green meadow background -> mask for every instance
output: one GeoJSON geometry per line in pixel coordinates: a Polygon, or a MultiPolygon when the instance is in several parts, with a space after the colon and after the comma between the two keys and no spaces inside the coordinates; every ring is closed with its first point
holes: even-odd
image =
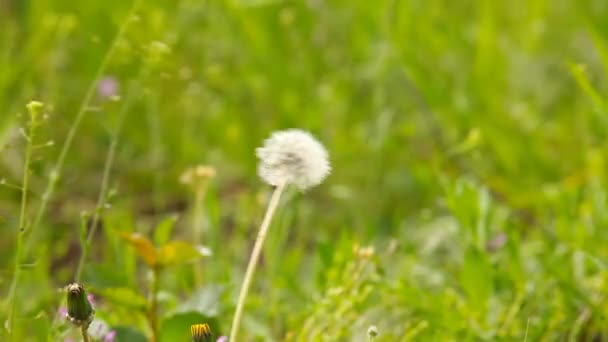
{"type": "MultiPolygon", "coordinates": [[[[32,155],[25,219],[25,247],[16,295],[15,341],[62,341],[75,333],[57,314],[65,295],[60,289],[75,279],[83,231],[97,227],[81,280],[96,299],[96,315],[118,332],[117,341],[140,341],[152,335],[145,317],[151,272],[124,235],[136,231],[156,242],[192,241],[193,221],[203,230],[203,242],[213,253],[194,264],[203,281],[196,281],[191,263],[178,263],[164,269],[159,280],[159,314],[161,341],[189,341],[189,324],[208,322],[216,336],[227,335],[244,271],[271,189],[257,177],[255,150],[275,129],[300,128],[312,132],[329,150],[333,172],[323,184],[302,194],[290,188],[275,217],[247,303],[240,336],[243,341],[367,341],[368,326],[377,325],[379,341],[602,341],[608,339],[608,254],[607,171],[608,145],[608,2],[600,0],[460,1],[434,0],[309,0],[305,1],[221,0],[140,1],[0,0],[0,235],[0,315],[3,325],[9,314],[8,293],[14,276],[26,148],[27,102],[43,101],[45,118],[37,128],[32,155]],[[195,207],[193,189],[178,180],[187,168],[201,164],[215,167],[202,207],[195,207]],[[107,98],[97,90],[102,80],[115,80],[118,96],[107,98]],[[98,212],[96,227],[86,218],[98,212]],[[48,192],[52,175],[58,176],[55,186],[48,192]]],[[[0,340],[9,336],[3,327],[0,340]]]]}

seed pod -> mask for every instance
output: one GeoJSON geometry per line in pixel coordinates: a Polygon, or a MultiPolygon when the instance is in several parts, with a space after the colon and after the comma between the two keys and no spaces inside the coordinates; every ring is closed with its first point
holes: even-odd
{"type": "Polygon", "coordinates": [[[80,284],[76,283],[72,283],[66,287],[67,291],[68,313],[68,320],[78,326],[83,326],[87,327],[92,321],[94,317],[94,310],[87,297],[84,287],[80,284]]]}

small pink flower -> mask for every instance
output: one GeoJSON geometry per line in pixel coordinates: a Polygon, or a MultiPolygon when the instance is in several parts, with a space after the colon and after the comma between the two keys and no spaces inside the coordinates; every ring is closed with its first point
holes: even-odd
{"type": "Polygon", "coordinates": [[[118,95],[120,85],[118,81],[115,77],[111,76],[106,76],[100,80],[97,87],[97,91],[100,96],[105,99],[118,95]]]}
{"type": "Polygon", "coordinates": [[[109,331],[104,337],[103,341],[106,342],[114,342],[115,340],[116,335],[116,331],[112,330],[113,331],[109,331]]]}
{"type": "Polygon", "coordinates": [[[87,298],[91,305],[95,306],[95,298],[93,294],[89,294],[88,293],[87,298]]]}
{"type": "Polygon", "coordinates": [[[62,318],[64,318],[68,316],[68,311],[66,307],[60,307],[58,311],[59,316],[62,318]]]}
{"type": "Polygon", "coordinates": [[[217,341],[218,342],[227,342],[228,340],[227,336],[222,336],[218,338],[217,341]]]}

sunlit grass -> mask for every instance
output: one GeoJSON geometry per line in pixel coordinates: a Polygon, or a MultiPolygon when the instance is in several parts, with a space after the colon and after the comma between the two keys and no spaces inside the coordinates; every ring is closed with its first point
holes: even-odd
{"type": "Polygon", "coordinates": [[[0,340],[8,340],[7,326],[14,326],[14,341],[36,341],[81,338],[58,311],[66,306],[64,285],[80,280],[95,298],[96,319],[89,330],[93,339],[99,325],[114,332],[117,340],[189,341],[191,325],[207,324],[203,338],[228,336],[246,266],[271,190],[257,179],[255,150],[272,131],[293,128],[309,130],[328,148],[333,174],[320,186],[303,195],[289,188],[283,193],[243,310],[239,341],[367,341],[371,325],[378,329],[373,341],[430,340],[478,341],[601,340],[608,336],[605,320],[608,274],[606,194],[608,52],[607,5],[600,1],[455,2],[441,1],[148,1],[137,4],[131,1],[0,0],[0,244],[1,271],[0,340]],[[26,103],[40,101],[48,118],[37,129],[34,144],[28,143],[26,103]],[[180,176],[193,165],[214,165],[215,176],[198,185],[180,183],[180,176]],[[115,81],[110,97],[98,88],[103,79],[115,81]],[[31,235],[20,236],[21,227],[31,228],[31,235]]]}

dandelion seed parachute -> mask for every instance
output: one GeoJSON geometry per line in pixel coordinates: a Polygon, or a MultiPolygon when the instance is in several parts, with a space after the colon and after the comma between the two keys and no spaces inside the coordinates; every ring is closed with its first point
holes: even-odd
{"type": "Polygon", "coordinates": [[[260,162],[258,166],[258,174],[265,182],[273,186],[277,186],[283,183],[294,185],[301,190],[305,190],[321,183],[331,171],[331,168],[327,152],[323,145],[314,138],[310,133],[297,129],[291,129],[283,131],[279,131],[272,134],[270,138],[266,139],[263,146],[256,149],[256,154],[260,162]]]}

